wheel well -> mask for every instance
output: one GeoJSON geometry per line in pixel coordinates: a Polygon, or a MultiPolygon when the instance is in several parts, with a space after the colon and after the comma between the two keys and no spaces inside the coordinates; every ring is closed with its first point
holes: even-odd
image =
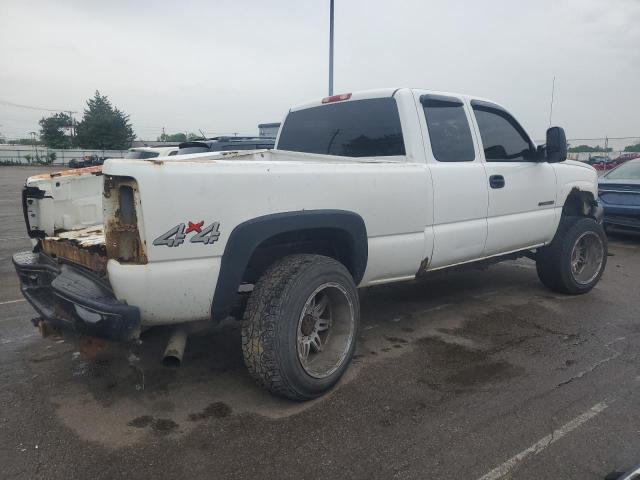
{"type": "Polygon", "coordinates": [[[269,266],[279,259],[287,255],[304,253],[309,254],[317,254],[330,257],[340,262],[346,267],[357,282],[358,276],[355,254],[355,243],[349,232],[336,228],[313,228],[284,232],[266,239],[258,245],[251,255],[242,277],[242,283],[254,284],[269,266]]]}
{"type": "Polygon", "coordinates": [[[573,188],[565,201],[562,212],[562,216],[585,216],[583,217],[593,216],[593,209],[596,204],[595,198],[591,192],[582,191],[577,188],[573,188]]]}
{"type": "Polygon", "coordinates": [[[254,284],[267,267],[278,259],[290,254],[301,253],[321,254],[334,258],[344,264],[352,276],[356,285],[362,280],[366,268],[368,255],[368,240],[366,227],[362,218],[354,212],[339,210],[302,210],[298,211],[276,213],[250,219],[236,226],[229,235],[221,261],[216,288],[212,302],[212,318],[217,322],[226,316],[236,301],[243,284],[254,284]]]}

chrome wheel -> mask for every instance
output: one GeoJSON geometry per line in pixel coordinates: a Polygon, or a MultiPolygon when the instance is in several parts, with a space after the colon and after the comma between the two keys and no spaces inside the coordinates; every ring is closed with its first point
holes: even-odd
{"type": "Polygon", "coordinates": [[[591,283],[598,275],[602,267],[605,254],[604,245],[600,237],[594,232],[588,231],[579,236],[573,246],[571,254],[571,272],[574,279],[578,284],[585,285],[591,283]]]}
{"type": "Polygon", "coordinates": [[[327,377],[337,370],[344,362],[351,348],[355,332],[355,309],[346,289],[338,283],[325,283],[316,288],[306,301],[298,322],[297,337],[297,351],[300,364],[307,374],[315,378],[323,378],[327,377]]]}

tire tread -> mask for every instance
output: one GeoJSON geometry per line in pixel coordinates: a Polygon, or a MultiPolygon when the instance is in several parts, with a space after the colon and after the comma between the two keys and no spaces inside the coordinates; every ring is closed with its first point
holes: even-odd
{"type": "Polygon", "coordinates": [[[242,325],[242,350],[245,364],[249,372],[259,385],[273,393],[294,400],[302,401],[314,398],[299,391],[290,383],[282,370],[277,347],[277,323],[281,318],[288,290],[295,284],[299,275],[308,269],[323,264],[336,264],[343,268],[341,264],[328,257],[310,254],[297,254],[285,257],[268,267],[255,285],[244,314],[242,325]]]}
{"type": "Polygon", "coordinates": [[[603,261],[602,272],[606,265],[606,255],[607,247],[606,236],[601,226],[596,223],[592,218],[572,216],[562,217],[557,231],[551,243],[547,246],[540,249],[537,254],[536,263],[537,274],[541,282],[550,289],[559,293],[575,295],[588,292],[600,280],[601,272],[589,287],[578,286],[572,281],[570,272],[564,266],[565,255],[571,255],[572,242],[577,233],[589,227],[599,231],[604,243],[605,255],[603,261]]]}

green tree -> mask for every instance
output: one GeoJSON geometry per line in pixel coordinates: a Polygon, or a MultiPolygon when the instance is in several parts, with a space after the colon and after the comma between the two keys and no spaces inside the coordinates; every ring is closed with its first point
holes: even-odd
{"type": "Polygon", "coordinates": [[[87,101],[87,107],[84,111],[83,118],[76,127],[76,141],[78,146],[82,148],[123,150],[129,148],[136,135],[129,121],[129,116],[112,105],[107,96],[100,95],[99,91],[95,91],[95,96],[87,101]]]}
{"type": "Polygon", "coordinates": [[[157,140],[163,142],[186,142],[187,140],[187,136],[185,133],[181,133],[167,134],[164,133],[158,137],[157,140]]]}
{"type": "Polygon", "coordinates": [[[606,148],[598,145],[594,147],[593,147],[586,145],[579,145],[577,146],[568,148],[568,152],[574,153],[589,152],[611,152],[613,149],[608,147],[606,148]]]}
{"type": "Polygon", "coordinates": [[[624,149],[625,152],[640,152],[640,143],[637,143],[637,144],[626,146],[624,149]]]}
{"type": "Polygon", "coordinates": [[[44,117],[39,121],[40,127],[40,138],[48,148],[67,148],[71,146],[71,138],[64,133],[62,128],[71,126],[72,119],[67,113],[57,113],[48,117],[44,117]]]}

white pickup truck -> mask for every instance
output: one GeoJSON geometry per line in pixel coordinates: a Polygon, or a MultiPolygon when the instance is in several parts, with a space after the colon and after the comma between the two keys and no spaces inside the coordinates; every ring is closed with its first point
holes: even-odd
{"type": "MultiPolygon", "coordinates": [[[[209,153],[136,160],[111,159],[101,168],[29,177],[23,193],[25,219],[36,248],[12,258],[22,283],[22,291],[39,315],[38,323],[118,342],[139,341],[141,331],[157,325],[176,325],[176,332],[193,322],[215,324],[231,315],[242,319],[242,349],[247,367],[258,382],[275,394],[301,400],[317,397],[335,384],[348,367],[354,348],[360,313],[357,288],[412,279],[432,271],[477,261],[488,262],[525,256],[535,259],[540,280],[552,290],[569,294],[587,293],[600,279],[606,264],[607,239],[600,224],[602,212],[597,200],[597,174],[591,166],[566,160],[566,140],[562,128],[549,128],[546,146],[536,146],[519,123],[501,105],[471,96],[404,88],[366,91],[333,96],[292,108],[286,115],[273,150],[209,153]]],[[[174,353],[180,358],[183,340],[174,353]]]]}

